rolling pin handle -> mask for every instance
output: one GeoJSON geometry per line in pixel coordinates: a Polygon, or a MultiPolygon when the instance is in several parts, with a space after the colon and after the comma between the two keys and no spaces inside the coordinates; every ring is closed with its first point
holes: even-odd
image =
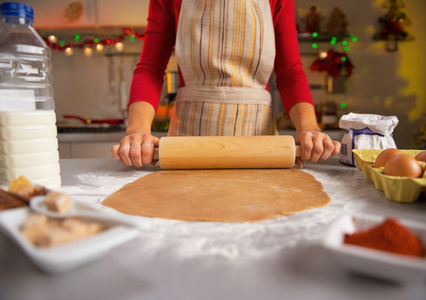
{"type": "Polygon", "coordinates": [[[301,157],[302,155],[302,150],[301,146],[297,145],[295,147],[295,157],[301,157]]]}
{"type": "Polygon", "coordinates": [[[159,160],[159,148],[154,148],[152,160],[159,160]]]}

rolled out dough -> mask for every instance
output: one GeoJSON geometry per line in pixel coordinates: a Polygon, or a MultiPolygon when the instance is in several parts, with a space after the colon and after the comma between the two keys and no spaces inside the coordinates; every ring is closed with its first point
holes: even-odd
{"type": "Polygon", "coordinates": [[[330,200],[327,194],[323,190],[323,186],[311,174],[295,169],[248,169],[244,170],[185,170],[163,171],[152,173],[124,186],[103,201],[103,205],[110,207],[127,214],[192,221],[233,222],[253,222],[276,218],[327,205],[330,200]]]}

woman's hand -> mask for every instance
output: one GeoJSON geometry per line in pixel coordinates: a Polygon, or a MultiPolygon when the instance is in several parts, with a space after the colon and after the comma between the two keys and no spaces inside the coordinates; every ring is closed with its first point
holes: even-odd
{"type": "Polygon", "coordinates": [[[340,142],[331,140],[331,138],[326,134],[320,131],[302,131],[296,135],[296,144],[300,144],[302,148],[301,157],[296,159],[296,163],[301,169],[303,166],[305,161],[313,162],[317,162],[321,160],[325,160],[338,154],[341,146],[340,142]]]}
{"type": "Polygon", "coordinates": [[[126,136],[122,138],[118,144],[113,146],[111,150],[113,157],[118,161],[130,166],[141,167],[141,166],[151,164],[154,147],[158,147],[160,139],[151,135],[151,125],[155,115],[155,108],[150,104],[143,101],[139,101],[132,103],[129,107],[128,126],[126,132],[126,136]]]}
{"type": "Polygon", "coordinates": [[[139,167],[150,164],[154,161],[152,159],[154,148],[159,146],[160,138],[148,134],[132,133],[134,134],[129,134],[122,138],[118,144],[113,146],[111,150],[113,156],[117,161],[122,162],[128,166],[132,166],[139,167]]]}
{"type": "Polygon", "coordinates": [[[317,162],[321,160],[325,160],[335,155],[340,152],[340,143],[336,141],[332,141],[330,137],[321,131],[318,125],[314,108],[314,106],[306,102],[301,102],[294,105],[291,109],[289,115],[296,129],[296,144],[300,144],[302,148],[302,152],[301,157],[296,159],[296,164],[302,168],[305,161],[313,162],[317,162]]]}

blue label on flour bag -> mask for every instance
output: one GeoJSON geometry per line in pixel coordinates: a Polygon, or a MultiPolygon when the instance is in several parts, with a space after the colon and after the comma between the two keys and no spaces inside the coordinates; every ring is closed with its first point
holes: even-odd
{"type": "Polygon", "coordinates": [[[343,139],[342,140],[342,145],[340,155],[340,162],[355,167],[355,160],[354,155],[352,151],[354,149],[361,149],[356,145],[363,144],[368,144],[372,136],[383,137],[385,135],[372,131],[370,128],[366,127],[361,129],[357,129],[347,130],[343,139]],[[351,139],[349,141],[347,137],[345,140],[345,135],[351,139]]]}
{"type": "Polygon", "coordinates": [[[378,135],[383,137],[385,135],[378,133],[374,132],[370,129],[367,127],[360,129],[354,129],[353,128],[354,136],[357,135],[362,135],[360,134],[369,135],[378,135]]]}

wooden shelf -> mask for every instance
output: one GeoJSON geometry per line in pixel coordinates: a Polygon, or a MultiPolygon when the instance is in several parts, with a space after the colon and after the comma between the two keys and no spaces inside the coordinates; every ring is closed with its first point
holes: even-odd
{"type": "Polygon", "coordinates": [[[316,37],[313,37],[311,33],[298,33],[298,38],[299,42],[330,42],[333,37],[334,37],[338,40],[335,41],[340,41],[350,36],[346,35],[336,35],[324,34],[320,34],[316,37]]]}

